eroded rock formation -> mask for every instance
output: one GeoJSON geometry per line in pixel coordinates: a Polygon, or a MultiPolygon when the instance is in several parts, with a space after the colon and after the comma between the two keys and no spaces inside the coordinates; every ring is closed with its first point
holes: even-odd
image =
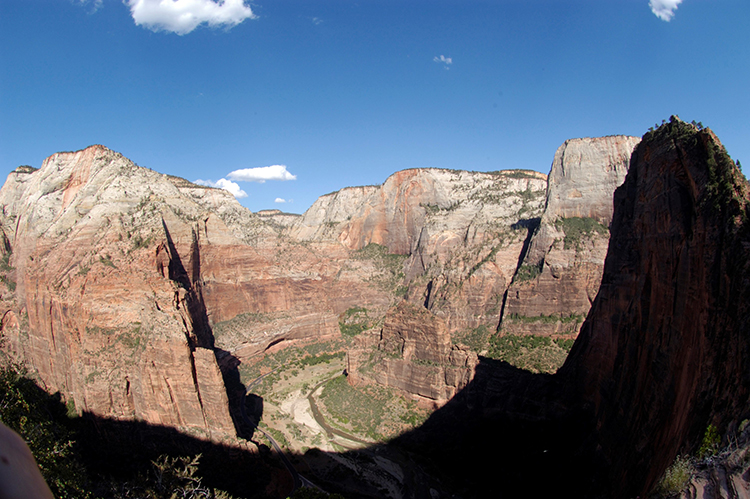
{"type": "Polygon", "coordinates": [[[466,347],[454,344],[443,320],[432,314],[424,308],[403,301],[387,314],[376,345],[366,340],[348,351],[348,370],[351,383],[370,382],[374,381],[382,385],[394,387],[436,405],[441,405],[451,398],[472,379],[478,360],[477,354],[466,347]]]}
{"type": "MultiPolygon", "coordinates": [[[[6,242],[4,266],[7,291],[2,295],[5,312],[3,333],[10,352],[31,367],[49,391],[60,391],[79,413],[90,412],[106,417],[139,419],[150,423],[180,427],[214,438],[234,435],[234,427],[228,411],[226,391],[214,356],[199,287],[188,272],[195,258],[191,228],[173,214],[181,208],[195,212],[175,185],[165,180],[163,175],[138,167],[124,157],[99,145],[82,151],[52,155],[37,171],[20,170],[13,172],[0,193],[6,242]],[[143,211],[138,205],[150,203],[151,211],[143,211]]],[[[211,191],[203,200],[209,204],[222,197],[211,191]]]]}
{"type": "MultiPolygon", "coordinates": [[[[713,425],[721,435],[732,435],[750,415],[750,314],[750,187],[713,133],[675,119],[645,136],[634,150],[627,178],[615,195],[615,208],[601,286],[566,363],[556,375],[533,375],[503,363],[481,358],[474,379],[420,428],[398,439],[397,444],[425,455],[463,496],[552,496],[572,489],[578,497],[613,498],[647,497],[657,481],[678,454],[695,454],[709,425],[713,425]]],[[[711,497],[744,484],[745,462],[730,470],[711,465],[691,484],[693,496],[711,497]]]]}
{"type": "MultiPolygon", "coordinates": [[[[61,391],[78,411],[186,428],[205,435],[234,433],[215,359],[227,370],[266,351],[299,341],[318,341],[339,336],[339,316],[351,307],[363,307],[377,321],[407,293],[412,301],[431,310],[447,323],[446,334],[460,327],[496,321],[499,299],[509,282],[528,230],[510,227],[521,218],[540,214],[545,175],[530,172],[471,173],[424,169],[399,172],[380,187],[351,188],[321,198],[303,217],[274,212],[249,213],[230,194],[142,168],[101,145],[80,151],[53,155],[38,169],[23,167],[10,174],[0,196],[2,206],[3,298],[3,331],[12,357],[25,362],[51,391],[61,391]],[[447,300],[447,288],[460,300],[447,300]]],[[[442,390],[436,397],[443,400],[450,392],[442,390]]]]}
{"type": "Polygon", "coordinates": [[[550,171],[545,209],[539,227],[532,237],[528,251],[508,291],[502,318],[502,333],[576,336],[598,290],[609,240],[609,229],[613,208],[612,198],[615,190],[625,179],[632,151],[641,139],[625,136],[604,137],[567,140],[557,151],[550,171]],[[550,320],[557,316],[561,320],[550,320]]]}
{"type": "Polygon", "coordinates": [[[710,423],[722,432],[748,416],[750,409],[750,322],[747,318],[750,299],[750,231],[747,182],[711,130],[700,130],[673,117],[670,123],[646,134],[634,153],[626,182],[616,191],[611,240],[600,291],[570,355],[559,374],[580,392],[584,405],[591,410],[597,436],[597,455],[608,467],[604,488],[614,497],[629,497],[646,493],[679,452],[693,453],[710,423]]]}

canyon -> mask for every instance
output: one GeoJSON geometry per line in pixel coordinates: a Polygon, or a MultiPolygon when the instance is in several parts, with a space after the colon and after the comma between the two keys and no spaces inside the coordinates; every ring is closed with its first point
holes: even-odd
{"type": "Polygon", "coordinates": [[[496,490],[498,476],[510,483],[503,490],[521,493],[542,465],[552,479],[549,492],[570,486],[586,497],[631,497],[648,493],[677,454],[693,451],[709,423],[726,433],[748,416],[747,345],[747,183],[712,132],[674,119],[642,138],[618,136],[567,140],[556,152],[549,176],[530,171],[471,172],[421,168],[396,172],[380,186],[350,187],[321,197],[302,215],[247,211],[229,193],[140,167],[102,145],[48,157],[39,169],[23,166],[10,173],[0,193],[2,242],[0,264],[3,352],[29,367],[46,391],[59,392],[77,414],[174,427],[198,438],[257,450],[256,444],[237,437],[246,390],[237,381],[239,371],[278,351],[345,339],[347,382],[354,387],[379,386],[393,389],[435,411],[425,423],[378,447],[430,457],[422,465],[434,476],[444,476],[444,487],[470,497],[496,490]],[[532,373],[492,358],[492,338],[532,337],[576,342],[558,374],[532,373]],[[487,460],[487,447],[500,453],[487,460]]]}

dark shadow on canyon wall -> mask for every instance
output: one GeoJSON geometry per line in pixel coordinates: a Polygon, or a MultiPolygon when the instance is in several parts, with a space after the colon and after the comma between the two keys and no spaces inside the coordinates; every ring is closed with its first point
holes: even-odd
{"type": "Polygon", "coordinates": [[[541,497],[558,495],[561,490],[583,490],[594,472],[592,459],[582,451],[582,444],[591,433],[590,420],[580,413],[566,396],[565,388],[556,376],[530,373],[494,359],[481,358],[474,380],[426,421],[424,425],[395,439],[391,445],[428,458],[424,463],[425,467],[444,479],[448,488],[464,497],[492,496],[497,497],[541,497]]]}
{"type": "MultiPolygon", "coordinates": [[[[340,458],[383,471],[378,458],[385,457],[399,463],[404,474],[398,487],[403,497],[425,498],[448,497],[633,497],[648,490],[678,452],[693,452],[704,428],[710,423],[722,431],[750,413],[750,250],[750,188],[712,134],[675,121],[647,135],[636,150],[626,182],[618,191],[610,245],[600,291],[568,361],[558,375],[534,374],[482,357],[471,382],[421,426],[385,444],[333,455],[314,450],[291,458],[302,474],[329,492],[340,492],[346,497],[387,497],[388,491],[376,488],[340,458]]],[[[207,482],[240,497],[283,496],[291,489],[291,478],[264,446],[258,455],[196,439],[171,429],[137,422],[114,421],[89,415],[81,421],[79,449],[97,473],[128,477],[159,456],[203,453],[201,474],[207,482]]],[[[261,401],[246,397],[232,366],[223,365],[231,403],[254,410],[261,401]]],[[[218,352],[222,364],[233,360],[218,352]]]]}
{"type": "Polygon", "coordinates": [[[139,474],[153,474],[151,463],[161,456],[179,457],[201,455],[198,473],[204,485],[224,490],[237,497],[255,497],[282,496],[291,489],[291,482],[282,466],[269,456],[270,451],[264,445],[259,455],[239,448],[214,443],[187,435],[169,427],[146,424],[142,422],[114,420],[86,414],[77,422],[77,445],[81,456],[90,472],[122,482],[131,480],[139,474]]]}
{"type": "MultiPolygon", "coordinates": [[[[598,294],[565,365],[553,376],[535,375],[483,358],[473,381],[423,425],[380,448],[412,451],[425,470],[445,483],[446,489],[465,497],[603,497],[625,499],[647,495],[678,454],[694,454],[709,426],[725,436],[750,414],[750,185],[712,131],[670,117],[670,122],[646,134],[633,153],[626,181],[616,190],[609,248],[598,294]]],[[[430,497],[416,487],[406,497],[430,497]]]]}
{"type": "Polygon", "coordinates": [[[5,393],[1,394],[0,417],[6,425],[22,435],[34,451],[48,483],[59,497],[169,497],[178,490],[160,490],[178,481],[185,487],[196,483],[179,474],[184,465],[200,454],[195,478],[200,478],[200,485],[228,492],[234,497],[265,498],[284,498],[291,492],[292,481],[286,470],[265,444],[256,453],[244,448],[217,443],[183,433],[174,428],[135,421],[116,420],[85,413],[80,417],[69,417],[70,410],[59,393],[50,394],[28,377],[23,369],[15,365],[2,365],[2,382],[5,393]],[[183,463],[178,462],[160,470],[154,463],[172,462],[177,458],[187,458],[183,463]]]}
{"type": "MultiPolygon", "coordinates": [[[[597,467],[592,450],[593,427],[591,418],[568,397],[569,392],[560,378],[545,374],[534,374],[490,358],[481,358],[473,381],[444,406],[433,413],[423,425],[396,438],[389,443],[343,454],[356,461],[363,462],[376,456],[395,459],[407,475],[403,481],[403,497],[432,498],[438,491],[441,497],[559,497],[565,491],[577,491],[579,497],[585,497],[601,472],[597,467]]],[[[369,490],[353,476],[345,476],[333,457],[326,462],[326,454],[313,449],[305,455],[307,463],[312,464],[308,478],[329,492],[337,492],[347,497],[384,497],[384,491],[369,490]]]]}

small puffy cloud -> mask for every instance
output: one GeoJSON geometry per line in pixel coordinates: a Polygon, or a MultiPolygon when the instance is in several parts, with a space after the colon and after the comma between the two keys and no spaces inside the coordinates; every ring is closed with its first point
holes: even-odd
{"type": "Polygon", "coordinates": [[[446,57],[443,55],[438,56],[440,57],[434,57],[433,60],[435,62],[444,64],[445,70],[450,69],[449,67],[452,63],[452,58],[450,57],[446,57]]]}
{"type": "Polygon", "coordinates": [[[649,6],[654,14],[663,21],[669,22],[674,15],[674,12],[682,1],[683,0],[649,0],[649,6]]]}
{"type": "Polygon", "coordinates": [[[268,180],[276,180],[283,181],[296,180],[296,176],[287,171],[287,167],[284,165],[271,165],[271,166],[251,168],[236,170],[231,172],[226,176],[231,179],[239,181],[243,181],[263,183],[268,180]]]}
{"type": "Polygon", "coordinates": [[[244,4],[244,0],[209,0],[124,0],[127,5],[136,24],[155,31],[163,30],[182,35],[189,33],[202,23],[206,23],[211,27],[232,27],[238,25],[246,19],[255,17],[250,8],[244,4]]]}
{"type": "Polygon", "coordinates": [[[229,192],[237,198],[244,198],[248,196],[246,192],[241,189],[237,183],[231,181],[224,178],[222,178],[215,182],[208,180],[203,180],[199,179],[194,181],[195,184],[219,188],[225,190],[229,192]]]}
{"type": "Polygon", "coordinates": [[[282,198],[277,198],[273,201],[276,203],[285,203],[288,201],[282,198]]]}

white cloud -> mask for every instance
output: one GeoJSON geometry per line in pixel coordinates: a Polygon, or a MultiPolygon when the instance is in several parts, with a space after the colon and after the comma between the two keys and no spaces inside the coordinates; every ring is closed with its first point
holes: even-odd
{"type": "Polygon", "coordinates": [[[203,180],[199,179],[194,181],[195,184],[219,188],[225,190],[229,192],[237,198],[244,198],[248,196],[246,192],[240,188],[238,184],[224,178],[222,178],[215,182],[208,180],[203,180]]]}
{"type": "Polygon", "coordinates": [[[682,1],[683,0],[649,0],[649,6],[654,14],[663,21],[669,22],[674,15],[674,12],[682,1]]]}
{"type": "Polygon", "coordinates": [[[273,201],[276,203],[286,203],[287,201],[285,199],[281,198],[277,198],[273,201]]]}
{"type": "Polygon", "coordinates": [[[296,176],[288,172],[285,165],[271,165],[271,166],[251,168],[236,170],[231,172],[226,176],[234,180],[263,183],[267,180],[278,180],[283,181],[296,180],[296,176]]]}
{"type": "Polygon", "coordinates": [[[246,19],[255,17],[250,8],[244,4],[244,0],[212,0],[123,0],[131,10],[131,14],[136,24],[155,31],[163,30],[182,35],[189,33],[202,23],[206,23],[211,27],[232,27],[238,25],[246,19]]]}
{"type": "Polygon", "coordinates": [[[440,57],[434,57],[433,60],[435,62],[442,63],[445,65],[445,69],[450,69],[449,67],[452,63],[452,58],[450,57],[446,57],[443,55],[438,56],[440,57]]]}
{"type": "Polygon", "coordinates": [[[76,3],[82,7],[87,8],[90,14],[96,13],[102,5],[102,0],[74,0],[74,3],[76,3]]]}

